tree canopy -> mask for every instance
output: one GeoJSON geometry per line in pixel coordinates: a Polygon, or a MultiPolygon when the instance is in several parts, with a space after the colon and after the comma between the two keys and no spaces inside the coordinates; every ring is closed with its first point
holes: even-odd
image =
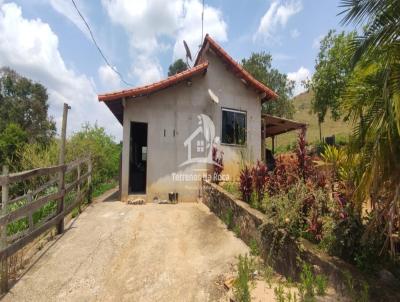
{"type": "Polygon", "coordinates": [[[13,168],[18,169],[18,151],[24,144],[37,142],[41,144],[48,144],[55,134],[56,127],[54,121],[48,115],[48,95],[45,87],[26,78],[21,76],[14,71],[8,68],[0,68],[0,164],[7,163],[13,166],[13,168]]]}
{"type": "Polygon", "coordinates": [[[21,76],[14,71],[8,68],[0,68],[0,133],[4,131],[10,123],[18,124],[24,132],[25,131],[30,142],[37,141],[43,143],[47,143],[55,134],[56,127],[54,121],[48,114],[48,108],[49,108],[47,91],[45,87],[26,78],[21,76]]]}
{"type": "Polygon", "coordinates": [[[286,118],[292,118],[294,113],[294,107],[291,100],[295,84],[294,81],[289,80],[286,74],[280,72],[276,69],[272,67],[272,56],[264,51],[259,53],[252,53],[250,57],[242,60],[242,66],[259,81],[269,87],[279,95],[278,99],[273,101],[264,103],[263,108],[263,112],[286,118]]]}
{"type": "Polygon", "coordinates": [[[179,59],[177,60],[169,66],[168,76],[172,76],[183,71],[187,70],[188,68],[187,64],[181,59],[179,59]]]}
{"type": "Polygon", "coordinates": [[[329,110],[333,119],[338,120],[342,115],[341,105],[342,101],[342,94],[351,73],[351,61],[352,53],[350,49],[351,44],[355,37],[355,32],[348,33],[342,32],[338,34],[334,30],[330,30],[328,34],[320,41],[320,49],[316,60],[315,71],[311,80],[307,84],[308,88],[314,92],[314,98],[312,101],[312,111],[317,114],[319,123],[323,123],[329,110]]]}

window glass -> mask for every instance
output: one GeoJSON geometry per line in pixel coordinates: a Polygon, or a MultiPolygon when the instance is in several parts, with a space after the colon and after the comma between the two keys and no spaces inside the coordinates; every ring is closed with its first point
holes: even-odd
{"type": "Polygon", "coordinates": [[[222,112],[222,140],[221,138],[222,143],[229,144],[244,145],[246,142],[246,113],[234,111],[223,109],[222,112]]]}

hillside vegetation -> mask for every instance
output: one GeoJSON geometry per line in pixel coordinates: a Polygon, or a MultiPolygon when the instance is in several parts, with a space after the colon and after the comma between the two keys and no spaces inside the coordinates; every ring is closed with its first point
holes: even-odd
{"type": "MultiPolygon", "coordinates": [[[[319,141],[319,132],[317,116],[311,112],[311,108],[312,92],[303,92],[292,99],[295,109],[293,120],[306,123],[308,125],[307,130],[307,141],[310,143],[319,141]]],[[[322,137],[327,137],[333,135],[340,139],[345,138],[351,133],[351,125],[340,120],[336,121],[332,119],[330,114],[327,114],[325,121],[322,125],[322,137]]],[[[286,134],[279,135],[275,138],[277,151],[284,149],[289,145],[295,144],[297,137],[297,131],[293,131],[286,134]]],[[[268,144],[270,147],[271,140],[268,140],[268,144]]]]}

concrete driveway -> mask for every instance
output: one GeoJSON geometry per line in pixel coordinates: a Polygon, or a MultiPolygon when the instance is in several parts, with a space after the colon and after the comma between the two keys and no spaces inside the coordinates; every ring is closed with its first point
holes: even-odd
{"type": "Polygon", "coordinates": [[[4,301],[215,301],[220,299],[224,293],[221,285],[217,282],[223,274],[229,272],[236,261],[235,257],[239,254],[248,253],[248,249],[243,242],[238,239],[203,205],[194,203],[173,205],[127,205],[120,202],[99,202],[86,209],[72,224],[65,234],[50,246],[44,254],[11,289],[9,293],[4,297],[4,301]]]}

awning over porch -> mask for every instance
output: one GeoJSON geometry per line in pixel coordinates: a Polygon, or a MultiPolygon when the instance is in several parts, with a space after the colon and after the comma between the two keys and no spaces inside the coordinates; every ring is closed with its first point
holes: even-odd
{"type": "Polygon", "coordinates": [[[266,138],[272,137],[288,132],[306,127],[307,125],[304,123],[299,122],[274,116],[266,114],[262,114],[262,125],[263,137],[266,138]]]}

